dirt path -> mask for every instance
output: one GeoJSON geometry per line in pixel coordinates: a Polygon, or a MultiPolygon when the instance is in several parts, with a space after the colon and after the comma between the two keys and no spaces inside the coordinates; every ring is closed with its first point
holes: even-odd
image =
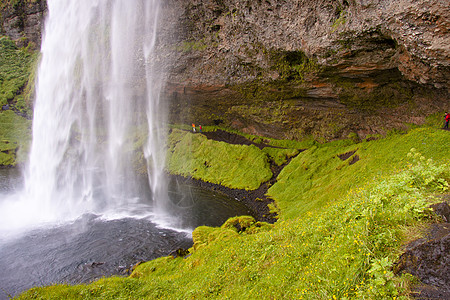
{"type": "Polygon", "coordinates": [[[204,135],[209,139],[211,139],[217,141],[221,141],[225,142],[229,144],[242,145],[254,145],[260,149],[262,149],[266,147],[277,148],[283,149],[281,147],[277,147],[262,143],[255,143],[252,141],[248,139],[243,136],[225,131],[221,130],[215,130],[217,131],[204,132],[200,133],[204,135]]]}

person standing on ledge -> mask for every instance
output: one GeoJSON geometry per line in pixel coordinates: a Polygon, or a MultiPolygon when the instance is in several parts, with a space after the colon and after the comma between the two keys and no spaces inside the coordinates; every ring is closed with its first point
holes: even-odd
{"type": "Polygon", "coordinates": [[[202,125],[199,125],[199,131],[201,134],[202,130],[202,125]]]}
{"type": "Polygon", "coordinates": [[[446,111],[444,118],[444,127],[442,128],[447,129],[449,128],[450,114],[447,112],[446,111]]]}
{"type": "Polygon", "coordinates": [[[196,128],[194,123],[192,123],[192,127],[194,134],[196,132],[196,128]]]}

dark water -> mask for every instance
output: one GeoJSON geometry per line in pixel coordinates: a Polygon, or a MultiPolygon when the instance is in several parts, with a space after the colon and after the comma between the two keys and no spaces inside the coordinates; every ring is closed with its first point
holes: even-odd
{"type": "MultiPolygon", "coordinates": [[[[138,219],[130,218],[114,220],[105,220],[95,215],[85,215],[74,221],[63,225],[41,228],[36,228],[16,237],[7,239],[0,236],[0,299],[6,299],[32,287],[61,283],[86,283],[104,276],[117,275],[127,275],[130,268],[137,263],[168,255],[177,248],[188,248],[193,244],[188,230],[201,225],[220,226],[228,218],[232,216],[250,214],[247,208],[240,203],[221,195],[188,186],[181,186],[173,182],[170,191],[172,213],[178,218],[178,227],[187,228],[187,231],[178,231],[159,227],[153,222],[151,217],[138,219]]],[[[0,170],[0,193],[12,193],[21,186],[19,174],[14,170],[0,170]]]]}

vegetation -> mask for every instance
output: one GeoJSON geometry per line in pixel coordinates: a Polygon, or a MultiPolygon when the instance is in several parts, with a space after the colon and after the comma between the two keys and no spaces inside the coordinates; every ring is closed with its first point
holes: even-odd
{"type": "Polygon", "coordinates": [[[419,91],[415,85],[410,82],[402,81],[402,74],[397,70],[389,70],[387,71],[381,71],[376,74],[372,74],[371,79],[366,82],[361,79],[344,78],[340,76],[331,75],[330,81],[342,90],[340,96],[340,101],[349,107],[356,108],[362,111],[366,111],[373,112],[385,108],[391,108],[412,101],[414,93],[412,92],[415,87],[418,94],[419,91]],[[363,88],[365,86],[368,88],[363,88]]]}
{"type": "Polygon", "coordinates": [[[280,166],[286,163],[287,163],[288,159],[292,157],[293,157],[299,153],[299,150],[295,149],[280,149],[268,147],[266,147],[261,150],[266,153],[267,153],[270,158],[276,165],[280,166]]]}
{"type": "MultiPolygon", "coordinates": [[[[281,141],[246,135],[252,141],[285,148],[279,148],[231,145],[206,139],[204,135],[173,129],[168,142],[168,171],[233,188],[253,190],[272,177],[269,161],[281,166],[291,159],[267,193],[275,202],[272,208],[278,212],[279,220],[275,225],[257,222],[251,217],[243,216],[230,219],[219,228],[201,226],[192,233],[194,245],[190,250],[191,254],[184,258],[164,257],[139,265],[129,277],[105,278],[86,285],[58,285],[32,289],[17,297],[21,299],[176,299],[228,298],[243,299],[407,299],[409,285],[415,281],[410,275],[394,276],[391,267],[398,257],[401,247],[412,238],[411,233],[434,219],[427,208],[430,204],[438,201],[440,194],[448,192],[450,179],[448,152],[450,144],[447,131],[423,127],[411,129],[408,133],[393,132],[383,139],[360,142],[356,136],[348,140],[322,144],[311,139],[301,143],[296,141],[281,141]]],[[[9,38],[1,37],[0,42],[0,104],[10,104],[15,110],[0,111],[0,165],[15,165],[25,147],[19,145],[19,141],[26,141],[29,136],[30,122],[14,112],[28,113],[29,103],[24,91],[32,92],[26,85],[37,56],[26,48],[20,49],[9,38]]],[[[322,71],[315,61],[309,59],[301,52],[266,53],[274,63],[272,70],[278,72],[279,78],[270,82],[256,81],[233,87],[246,98],[273,101],[304,96],[305,91],[301,86],[306,76],[322,71]]],[[[392,84],[375,89],[367,96],[354,91],[354,87],[365,82],[332,78],[331,82],[343,90],[342,102],[348,106],[368,111],[409,101],[412,95],[410,86],[392,84]]],[[[256,115],[272,115],[270,122],[280,122],[285,107],[272,104],[267,107],[258,104],[259,108],[250,109],[249,105],[235,106],[235,112],[256,115]]],[[[213,44],[205,39],[180,43],[176,49],[181,52],[202,51],[213,44]]],[[[22,4],[40,0],[6,0],[1,2],[1,9],[9,6],[18,10],[22,4]]],[[[333,31],[347,21],[347,14],[342,10],[333,25],[333,31]]],[[[430,124],[442,119],[440,113],[429,120],[430,124]]]]}
{"type": "Polygon", "coordinates": [[[207,139],[204,135],[187,133],[180,130],[174,129],[169,139],[169,145],[168,168],[171,173],[195,178],[229,187],[250,190],[256,189],[264,182],[268,180],[273,176],[266,155],[254,145],[246,146],[232,145],[207,139]]]}
{"type": "Polygon", "coordinates": [[[24,5],[27,3],[33,3],[42,1],[40,0],[2,0],[0,3],[0,9],[4,10],[3,9],[11,7],[15,9],[19,7],[20,6],[24,5]]]}
{"type": "Polygon", "coordinates": [[[277,71],[280,75],[280,79],[284,81],[295,81],[299,83],[303,82],[305,75],[316,73],[320,70],[320,67],[316,61],[307,57],[306,54],[300,51],[270,51],[270,61],[274,61],[274,65],[273,69],[277,71]]]}
{"type": "Polygon", "coordinates": [[[25,114],[29,114],[31,88],[26,86],[27,84],[37,60],[37,53],[34,52],[27,48],[18,49],[15,43],[7,37],[0,37],[0,105],[11,105],[17,110],[25,114]],[[26,95],[23,94],[24,90],[28,92],[26,95]]]}
{"type": "MultiPolygon", "coordinates": [[[[437,195],[447,191],[450,179],[448,155],[448,132],[425,127],[413,129],[408,134],[392,134],[384,139],[355,144],[348,141],[314,145],[294,158],[282,172],[269,192],[279,208],[280,220],[274,225],[256,222],[250,217],[232,218],[219,228],[199,227],[193,233],[194,246],[191,250],[191,255],[185,258],[164,257],[139,265],[129,278],[105,278],[88,285],[67,286],[63,285],[30,289],[18,299],[42,299],[53,298],[76,299],[196,299],[207,298],[272,299],[276,298],[301,299],[407,299],[408,287],[415,281],[411,275],[394,276],[391,267],[399,255],[401,246],[411,238],[410,232],[433,219],[427,208],[429,204],[438,201],[437,195]]],[[[178,148],[196,145],[199,149],[192,152],[193,156],[201,154],[210,159],[207,149],[217,150],[216,157],[222,158],[226,146],[221,143],[210,144],[199,134],[184,134],[176,131],[171,138],[171,155],[177,155],[178,148]]],[[[255,155],[251,146],[236,146],[227,150],[239,152],[243,161],[246,155],[255,155]]],[[[227,163],[223,166],[231,172],[234,166],[225,156],[227,163]]],[[[235,160],[233,164],[240,164],[242,160],[235,160]]]]}
{"type": "Polygon", "coordinates": [[[192,41],[183,41],[178,45],[174,48],[179,52],[188,52],[203,51],[207,49],[208,48],[208,44],[206,43],[205,39],[200,39],[202,40],[192,41]]]}
{"type": "Polygon", "coordinates": [[[31,136],[31,122],[9,110],[7,111],[0,111],[0,166],[11,166],[16,165],[16,163],[24,162],[29,145],[31,136]]]}
{"type": "Polygon", "coordinates": [[[404,166],[407,154],[412,147],[423,153],[425,157],[445,159],[450,145],[447,132],[439,130],[431,130],[427,128],[418,128],[405,135],[393,134],[383,139],[369,142],[365,141],[357,144],[351,144],[347,141],[338,141],[312,147],[295,158],[279,175],[277,183],[268,192],[271,197],[277,200],[278,205],[283,212],[283,216],[290,217],[297,217],[321,207],[327,203],[335,201],[346,194],[348,190],[355,186],[361,186],[374,179],[393,170],[395,166],[400,167],[404,166]],[[351,166],[352,157],[342,162],[338,155],[356,150],[355,155],[359,156],[359,160],[351,166]],[[322,192],[326,186],[327,192],[322,192]]]}
{"type": "Polygon", "coordinates": [[[23,162],[28,146],[30,139],[30,132],[31,122],[25,118],[15,113],[26,116],[30,114],[30,109],[29,98],[32,92],[32,84],[28,85],[28,80],[30,76],[37,57],[38,56],[27,48],[18,49],[15,43],[6,37],[0,37],[0,139],[0,166],[12,166],[19,162],[23,162]],[[3,105],[7,105],[7,110],[3,110],[3,105]]]}

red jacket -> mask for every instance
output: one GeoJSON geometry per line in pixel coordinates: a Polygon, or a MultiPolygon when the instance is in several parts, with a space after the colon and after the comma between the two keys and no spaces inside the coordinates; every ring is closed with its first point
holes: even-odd
{"type": "Polygon", "coordinates": [[[450,121],[450,115],[448,112],[445,116],[445,120],[446,122],[450,121]]]}

